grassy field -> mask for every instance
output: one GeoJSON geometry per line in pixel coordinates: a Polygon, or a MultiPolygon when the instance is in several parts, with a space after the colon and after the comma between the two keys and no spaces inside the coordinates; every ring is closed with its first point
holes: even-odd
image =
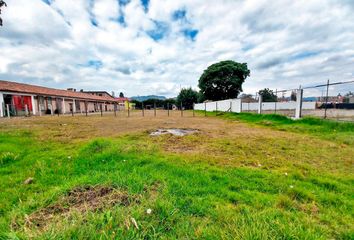
{"type": "Polygon", "coordinates": [[[314,119],[295,121],[276,115],[228,114],[191,117],[191,113],[183,118],[176,113],[174,117],[163,116],[159,112],[158,117],[116,117],[111,116],[39,117],[0,120],[0,239],[81,239],[85,238],[102,239],[354,239],[354,177],[353,173],[354,153],[354,124],[330,122],[314,119]],[[158,128],[191,128],[200,130],[197,134],[181,137],[167,135],[151,137],[149,132],[158,128]],[[23,183],[29,178],[34,180],[29,184],[23,183]]]}

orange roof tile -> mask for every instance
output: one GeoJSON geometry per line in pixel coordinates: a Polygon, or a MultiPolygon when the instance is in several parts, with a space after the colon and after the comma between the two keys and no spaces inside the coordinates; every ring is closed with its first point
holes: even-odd
{"type": "Polygon", "coordinates": [[[38,95],[52,96],[61,97],[75,98],[89,100],[102,101],[107,101],[114,102],[118,101],[111,97],[93,95],[91,94],[80,92],[50,88],[20,83],[1,80],[0,81],[0,91],[5,91],[9,92],[22,93],[38,95]]]}

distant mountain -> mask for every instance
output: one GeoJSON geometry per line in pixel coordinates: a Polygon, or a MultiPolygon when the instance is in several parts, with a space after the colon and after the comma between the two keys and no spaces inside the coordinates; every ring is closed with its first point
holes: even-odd
{"type": "Polygon", "coordinates": [[[140,101],[145,101],[149,99],[153,99],[164,100],[167,98],[165,96],[149,95],[147,96],[136,96],[130,97],[130,99],[139,101],[142,102],[140,101]]]}

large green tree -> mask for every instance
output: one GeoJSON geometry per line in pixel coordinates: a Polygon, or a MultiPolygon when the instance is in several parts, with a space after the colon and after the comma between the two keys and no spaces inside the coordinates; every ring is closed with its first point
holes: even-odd
{"type": "Polygon", "coordinates": [[[275,93],[274,95],[274,92],[268,88],[264,88],[266,89],[261,90],[257,93],[262,96],[262,101],[265,102],[277,102],[277,97],[275,93]]]}
{"type": "Polygon", "coordinates": [[[176,102],[179,108],[181,105],[186,109],[193,109],[193,104],[197,102],[198,100],[198,92],[194,90],[191,88],[183,88],[177,97],[177,101],[176,102]]]}
{"type": "Polygon", "coordinates": [[[207,68],[201,76],[199,80],[199,84],[200,92],[205,100],[221,100],[225,99],[236,98],[242,90],[242,85],[247,77],[250,76],[250,71],[247,66],[247,63],[240,63],[230,60],[222,61],[218,63],[213,64],[207,68]]]}
{"type": "MultiPolygon", "coordinates": [[[[1,8],[5,6],[6,8],[7,6],[7,4],[2,0],[0,0],[0,15],[1,13],[1,8]]],[[[3,24],[3,21],[1,17],[0,18],[0,26],[4,25],[3,24]]]]}

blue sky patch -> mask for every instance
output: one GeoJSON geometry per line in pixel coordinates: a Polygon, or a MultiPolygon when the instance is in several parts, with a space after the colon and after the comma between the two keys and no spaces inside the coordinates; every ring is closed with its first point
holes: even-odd
{"type": "Polygon", "coordinates": [[[317,51],[306,51],[304,52],[300,52],[302,53],[295,54],[289,57],[289,61],[298,60],[304,59],[310,57],[315,56],[321,53],[317,51]]]}
{"type": "Polygon", "coordinates": [[[252,44],[247,44],[243,46],[242,49],[244,52],[248,51],[254,48],[255,46],[252,44]]]}
{"type": "Polygon", "coordinates": [[[89,7],[88,9],[90,21],[93,26],[97,27],[98,25],[98,23],[96,19],[94,14],[93,14],[92,10],[94,6],[94,0],[90,0],[89,3],[89,7]]]}
{"type": "Polygon", "coordinates": [[[153,21],[155,25],[155,29],[147,31],[146,33],[150,36],[153,40],[158,41],[165,37],[168,33],[169,31],[169,27],[168,23],[160,21],[152,20],[153,21]]]}
{"type": "Polygon", "coordinates": [[[122,6],[126,6],[129,2],[130,4],[130,0],[118,0],[119,5],[122,6]]]}
{"type": "Polygon", "coordinates": [[[53,1],[54,0],[42,0],[43,2],[49,5],[51,5],[53,1]]]}
{"type": "Polygon", "coordinates": [[[190,39],[190,40],[194,41],[196,37],[199,32],[198,30],[194,29],[186,29],[182,31],[182,32],[186,38],[190,39]]]}
{"type": "Polygon", "coordinates": [[[173,11],[172,18],[174,21],[182,20],[186,18],[186,10],[184,9],[178,9],[180,10],[176,10],[174,13],[173,11]]]}
{"type": "Polygon", "coordinates": [[[103,65],[103,62],[99,60],[89,60],[88,62],[84,64],[80,64],[80,66],[87,67],[95,68],[96,70],[100,69],[103,65]]]}
{"type": "Polygon", "coordinates": [[[125,26],[126,25],[125,18],[123,13],[121,13],[117,20],[120,24],[125,26]]]}
{"type": "Polygon", "coordinates": [[[90,21],[93,26],[97,27],[98,26],[98,22],[97,21],[94,17],[90,17],[90,21]]]}
{"type": "Polygon", "coordinates": [[[150,0],[141,0],[141,3],[145,12],[148,12],[149,6],[149,4],[150,0]]]}

